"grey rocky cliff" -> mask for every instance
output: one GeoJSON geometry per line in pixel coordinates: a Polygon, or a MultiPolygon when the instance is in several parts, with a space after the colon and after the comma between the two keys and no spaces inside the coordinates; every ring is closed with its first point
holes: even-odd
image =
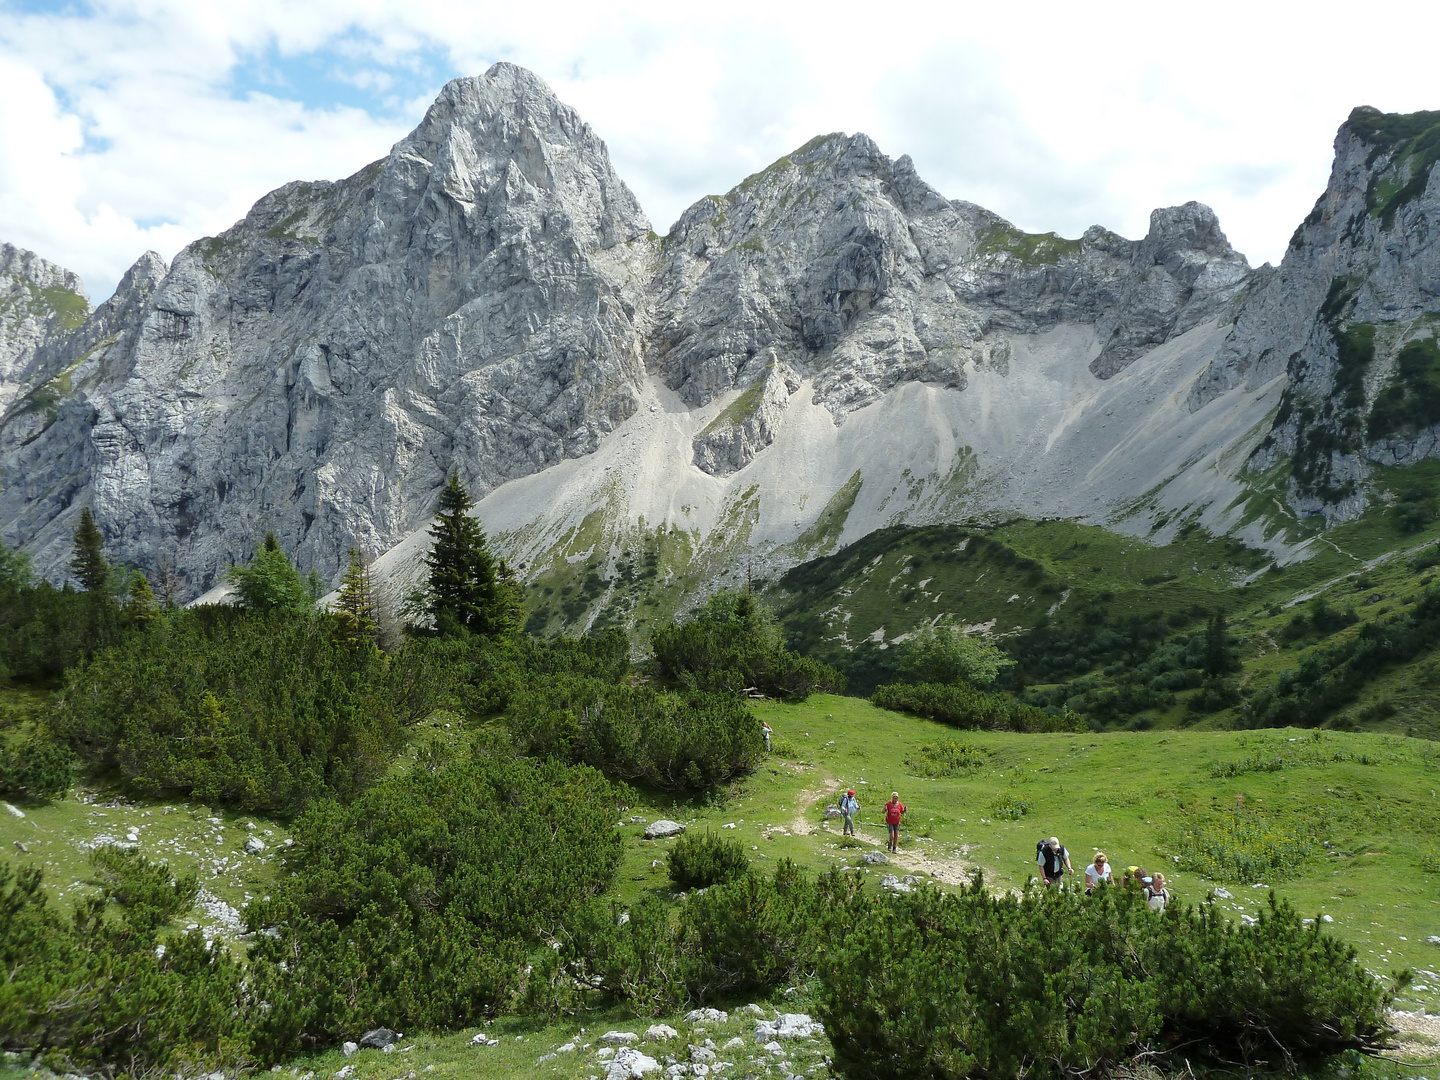
{"type": "MultiPolygon", "coordinates": [[[[1336,379],[1336,335],[1355,325],[1375,326],[1375,359],[1362,374],[1363,412],[1383,396],[1404,345],[1434,331],[1436,258],[1430,236],[1435,181],[1417,184],[1416,139],[1341,129],[1335,178],[1279,269],[1250,270],[1207,208],[1195,203],[1154,211],[1147,236],[1133,242],[1097,226],[1075,240],[1024,233],[978,205],[946,199],[918,177],[909,157],[891,161],[864,135],[819,137],[723,194],[697,201],[660,241],[611,165],[603,142],[533,74],[505,64],[447,85],[418,128],[383,159],[338,183],[292,183],[267,195],[231,230],[188,246],[168,268],[153,254],[140,259],[113,296],[77,328],[52,315],[0,320],[10,406],[0,424],[0,536],[31,551],[43,572],[64,573],[75,514],[92,504],[115,562],[179,570],[187,597],[207,590],[271,528],[303,567],[333,576],[353,545],[375,555],[423,529],[445,476],[454,468],[477,496],[597,450],[616,427],[678,408],[695,416],[672,445],[659,418],[650,430],[687,472],[685,497],[662,493],[646,519],[718,505],[715,486],[803,433],[818,448],[861,410],[915,390],[938,417],[974,384],[987,396],[953,415],[1004,417],[985,443],[1036,458],[1100,395],[1106,418],[1168,400],[1182,383],[1153,384],[1146,357],[1180,380],[1192,355],[1204,376],[1185,385],[1203,446],[1231,445],[1208,404],[1238,387],[1291,383],[1263,457],[1298,456],[1322,423],[1299,419],[1336,379]],[[1010,432],[1037,416],[1025,395],[1043,393],[1046,430],[1010,432]]],[[[1374,440],[1365,422],[1354,450],[1331,459],[1330,481],[1382,458],[1405,462],[1433,451],[1434,435],[1401,426],[1374,440]]],[[[955,511],[975,466],[962,429],[932,464],[931,515],[955,511]]],[[[860,474],[850,465],[809,494],[792,490],[784,527],[798,535],[842,487],[853,504],[860,474]]],[[[1123,431],[1074,442],[1115,466],[1123,431]]],[[[1417,415],[1411,399],[1390,394],[1400,419],[1417,415]]],[[[1270,406],[1252,395],[1244,429],[1270,406]]],[[[676,477],[658,456],[642,472],[676,477]]],[[[1065,462],[1050,474],[1075,484],[1065,462]]]]}
{"type": "Polygon", "coordinates": [[[656,330],[650,358],[687,403],[698,406],[733,388],[750,386],[776,358],[813,381],[816,395],[839,419],[901,383],[916,381],[963,389],[967,373],[1010,334],[1034,334],[1064,321],[1095,324],[1103,346],[1091,369],[1108,378],[1145,351],[1224,311],[1251,273],[1243,257],[1230,248],[1211,210],[1196,203],[1154,211],[1148,236],[1133,243],[1096,226],[1079,241],[1024,234],[995,215],[969,203],[947,200],[918,177],[908,156],[892,162],[866,136],[831,135],[813,141],[720,197],[708,197],[688,209],[665,239],[665,261],[657,279],[656,330]]]}
{"type": "MultiPolygon", "coordinates": [[[[72,272],[47,261],[32,252],[7,244],[0,244],[0,416],[12,408],[16,401],[48,382],[47,361],[62,350],[70,334],[87,319],[91,310],[81,279],[72,272]]],[[[41,411],[48,406],[44,397],[33,406],[41,411]]]]}
{"type": "Polygon", "coordinates": [[[1294,235],[1280,267],[1256,276],[1220,354],[1190,394],[1197,409],[1234,385],[1258,386],[1282,376],[1287,384],[1271,433],[1250,464],[1257,471],[1288,465],[1291,500],[1302,510],[1322,512],[1332,521],[1354,517],[1367,502],[1364,480],[1374,465],[1409,465],[1440,453],[1440,354],[1435,344],[1440,320],[1440,135],[1440,112],[1390,115],[1361,107],[1353,112],[1336,137],[1334,163],[1327,188],[1294,235]]]}
{"type": "Polygon", "coordinates": [[[443,477],[454,467],[476,492],[592,449],[601,435],[633,411],[640,356],[643,281],[653,253],[647,220],[610,165],[603,142],[533,74],[502,63],[480,77],[447,84],[419,127],[384,158],[340,183],[292,183],[266,196],[229,232],[191,245],[118,326],[112,346],[90,354],[75,371],[75,389],[42,431],[7,424],[0,434],[6,480],[0,499],[5,540],[29,547],[41,568],[63,567],[71,508],[93,503],[113,559],[149,568],[166,558],[181,570],[190,596],[209,587],[271,527],[302,564],[332,574],[352,545],[377,553],[426,518],[443,477]]]}

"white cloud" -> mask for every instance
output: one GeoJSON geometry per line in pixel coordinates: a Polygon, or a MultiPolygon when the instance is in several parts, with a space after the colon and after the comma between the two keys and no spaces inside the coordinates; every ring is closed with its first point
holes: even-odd
{"type": "Polygon", "coordinates": [[[1275,259],[1325,183],[1334,128],[1357,103],[1398,111],[1440,106],[1440,89],[1400,42],[1432,40],[1440,22],[1433,4],[1391,4],[1383,20],[1356,19],[1352,5],[1224,2],[1205,6],[948,3],[877,9],[873,4],[742,2],[725,5],[424,3],[419,0],[240,0],[222,5],[160,0],[98,0],[80,14],[6,14],[0,25],[0,235],[83,273],[98,300],[145,247],[171,257],[186,241],[228,227],[260,194],[290,179],[337,178],[382,155],[419,117],[444,78],[506,59],[534,68],[594,125],[660,231],[698,196],[723,190],[819,132],[864,130],[892,155],[911,154],[921,174],[947,195],[982,203],[1028,229],[1075,235],[1094,222],[1140,236],[1151,208],[1196,198],[1214,205],[1233,242],[1256,262],[1275,259]]]}

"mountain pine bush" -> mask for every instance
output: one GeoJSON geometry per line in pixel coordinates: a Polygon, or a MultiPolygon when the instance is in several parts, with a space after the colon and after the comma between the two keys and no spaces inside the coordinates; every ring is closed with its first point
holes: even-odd
{"type": "Polygon", "coordinates": [[[1255,927],[1236,927],[1210,905],[1152,913],[1137,892],[1104,887],[1091,897],[1047,890],[994,897],[977,877],[967,890],[949,897],[930,890],[875,902],[872,917],[860,919],[824,952],[819,974],[820,1008],[841,1071],[853,1080],[922,1077],[1059,1076],[1107,1070],[1142,1053],[1156,1055],[1183,1046],[1187,1057],[1288,1069],[1349,1049],[1373,1050],[1383,1044],[1391,995],[1357,963],[1354,949],[1302,922],[1289,906],[1274,901],[1255,927]]]}
{"type": "Polygon", "coordinates": [[[1068,716],[1052,716],[1037,708],[1018,702],[1006,694],[981,692],[966,684],[923,683],[919,684],[892,683],[879,687],[870,698],[873,703],[883,708],[910,713],[963,729],[1032,732],[1069,732],[1090,730],[1079,719],[1068,716]]]}
{"type": "Polygon", "coordinates": [[[650,639],[657,673],[664,681],[683,688],[728,693],[753,688],[769,696],[801,701],[813,692],[840,692],[844,687],[844,675],[827,665],[787,650],[773,613],[752,593],[720,590],[689,620],[657,629],[650,639]]]}
{"type": "Polygon", "coordinates": [[[513,757],[507,746],[430,771],[419,769],[392,777],[348,805],[329,799],[316,802],[292,825],[296,844],[273,898],[246,908],[247,925],[260,933],[250,953],[256,1053],[267,1062],[378,1026],[451,1028],[503,1011],[522,990],[526,951],[613,884],[623,845],[612,826],[618,795],[594,770],[513,757]]]}
{"type": "Polygon", "coordinates": [[[50,721],[54,734],[93,767],[116,774],[130,789],[147,795],[180,794],[261,812],[293,814],[317,796],[354,797],[383,773],[404,738],[404,729],[433,708],[435,671],[421,677],[404,658],[387,658],[376,649],[353,649],[340,637],[330,616],[261,615],[234,608],[211,607],[173,614],[68,673],[62,700],[50,721]]]}
{"type": "Polygon", "coordinates": [[[667,872],[670,879],[679,889],[705,888],[741,877],[749,871],[749,861],[741,844],[737,841],[716,836],[708,831],[704,834],[687,833],[674,842],[667,855],[667,872]]]}
{"type": "Polygon", "coordinates": [[[193,898],[194,881],[175,882],[164,867],[137,855],[108,859],[102,854],[96,864],[103,895],[82,901],[71,918],[50,905],[40,869],[0,864],[0,957],[6,976],[0,995],[0,1045],[10,1051],[42,1055],[54,1070],[130,1076],[201,1072],[206,1065],[243,1065],[250,1022],[242,986],[242,967],[222,948],[211,948],[200,933],[161,933],[167,921],[193,898]],[[119,912],[114,918],[106,914],[112,904],[119,912]]]}

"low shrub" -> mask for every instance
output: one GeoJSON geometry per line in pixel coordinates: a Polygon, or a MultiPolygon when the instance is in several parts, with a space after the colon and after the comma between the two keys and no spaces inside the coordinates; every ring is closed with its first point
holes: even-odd
{"type": "Polygon", "coordinates": [[[246,923],[258,935],[250,951],[256,1055],[268,1062],[379,1025],[449,1028],[471,1023],[509,1005],[522,988],[526,951],[612,884],[623,846],[612,825],[619,794],[596,771],[517,758],[501,744],[431,772],[422,768],[385,780],[349,806],[333,800],[319,800],[294,822],[295,846],[272,899],[246,907],[246,923]]]}
{"type": "Polygon", "coordinates": [[[0,794],[16,800],[50,800],[62,796],[71,786],[74,756],[68,748],[42,736],[35,736],[0,749],[0,794]]]}
{"type": "Polygon", "coordinates": [[[989,765],[990,753],[975,745],[950,740],[944,742],[923,744],[914,754],[905,757],[905,765],[914,775],[933,778],[944,778],[964,775],[989,765]]]}
{"type": "Polygon", "coordinates": [[[988,807],[988,811],[991,817],[1001,820],[1017,821],[1029,812],[1031,807],[1029,801],[1014,792],[1003,792],[996,795],[991,801],[988,807]]]}
{"type": "Polygon", "coordinates": [[[1063,715],[1051,716],[1037,708],[1018,702],[1006,694],[981,692],[963,684],[941,684],[929,683],[912,685],[895,683],[879,687],[871,697],[873,703],[883,708],[907,712],[961,728],[1035,733],[1089,731],[1088,727],[1076,718],[1063,715]]]}
{"type": "Polygon", "coordinates": [[[723,838],[707,832],[703,834],[689,833],[681,836],[671,847],[667,856],[667,870],[670,880],[680,889],[705,888],[743,876],[750,868],[743,846],[737,841],[723,838]]]}
{"type": "Polygon", "coordinates": [[[659,678],[679,687],[732,694],[752,687],[769,696],[801,701],[813,692],[841,692],[845,686],[844,676],[832,667],[787,650],[773,614],[752,593],[720,590],[689,620],[657,629],[650,640],[659,678]]]}
{"type": "Polygon", "coordinates": [[[812,880],[787,860],[781,860],[770,878],[752,871],[689,897],[673,924],[664,906],[653,899],[642,900],[623,921],[615,909],[589,908],[567,936],[568,951],[562,969],[608,997],[625,1002],[642,1015],[685,1003],[715,1000],[743,993],[762,995],[810,978],[831,940],[843,937],[855,920],[870,912],[858,875],[834,872],[812,880]]]}
{"type": "Polygon", "coordinates": [[[1354,949],[1303,924],[1291,908],[1275,901],[1254,927],[1235,927],[1209,905],[1196,910],[1173,905],[1158,917],[1135,891],[1103,888],[1092,898],[1040,889],[1022,896],[989,894],[977,876],[969,889],[949,897],[930,890],[874,901],[873,917],[858,919],[823,952],[819,967],[819,1007],[841,1073],[855,1080],[924,1076],[941,1080],[1002,1076],[1065,1076],[1109,1069],[1140,1054],[1163,1056],[1170,1047],[1184,1047],[1184,1056],[1290,1068],[1351,1048],[1372,1051],[1384,1043],[1390,994],[1357,962],[1354,949]]]}
{"type": "Polygon", "coordinates": [[[641,782],[662,790],[702,790],[752,771],[762,758],[764,746],[759,723],[741,700],[729,695],[703,692],[677,693],[586,676],[559,676],[533,680],[508,695],[505,716],[524,752],[587,764],[618,780],[641,782]]]}
{"type": "Polygon", "coordinates": [[[50,721],[54,734],[91,765],[118,776],[130,790],[151,796],[177,794],[262,812],[292,815],[316,797],[353,798],[383,773],[390,755],[403,743],[405,726],[429,713],[434,695],[402,657],[389,658],[369,644],[357,649],[341,640],[330,617],[263,616],[226,608],[200,608],[170,616],[69,673],[60,705],[50,721]]]}
{"type": "Polygon", "coordinates": [[[102,895],[81,902],[73,915],[62,915],[50,905],[40,869],[0,864],[0,961],[7,975],[0,999],[0,1047],[40,1055],[56,1071],[135,1076],[182,1073],[196,1076],[208,1067],[245,1065],[249,1023],[242,986],[242,968],[225,949],[211,948],[199,932],[160,934],[165,922],[193,898],[192,882],[175,882],[164,867],[147,861],[142,855],[99,855],[97,862],[102,895]],[[106,915],[111,904],[119,916],[106,915]]]}

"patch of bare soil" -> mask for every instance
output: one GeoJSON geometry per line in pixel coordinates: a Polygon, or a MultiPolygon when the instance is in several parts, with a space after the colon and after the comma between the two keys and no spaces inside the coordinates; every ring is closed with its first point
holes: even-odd
{"type": "Polygon", "coordinates": [[[1397,1033],[1394,1048],[1386,1052],[1386,1056],[1413,1062],[1433,1062],[1440,1058],[1440,1016],[1431,1015],[1421,1012],[1408,1012],[1392,1010],[1388,1017],[1397,1033]]]}
{"type": "MultiPolygon", "coordinates": [[[[929,849],[929,841],[916,839],[902,844],[900,852],[886,853],[898,873],[923,875],[946,884],[959,885],[968,883],[973,873],[981,867],[975,862],[942,854],[929,849]]],[[[823,835],[838,838],[838,827],[830,828],[841,819],[829,819],[823,824],[814,824],[812,808],[821,800],[837,794],[840,783],[832,777],[827,777],[816,786],[803,790],[796,795],[795,813],[788,827],[771,830],[799,836],[823,835]]],[[[885,840],[884,827],[876,834],[873,826],[857,825],[857,841],[873,847],[881,847],[885,840]]]]}

